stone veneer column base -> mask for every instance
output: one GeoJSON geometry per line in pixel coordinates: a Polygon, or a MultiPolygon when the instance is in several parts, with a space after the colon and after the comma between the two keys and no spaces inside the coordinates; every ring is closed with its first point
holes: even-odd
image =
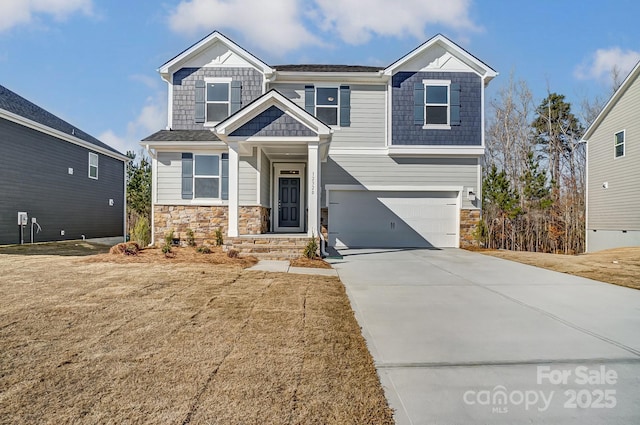
{"type": "Polygon", "coordinates": [[[252,235],[268,233],[270,228],[270,208],[261,206],[240,206],[238,213],[238,229],[239,235],[252,235]]]}
{"type": "Polygon", "coordinates": [[[481,210],[477,209],[469,210],[462,209],[460,213],[460,248],[473,247],[478,246],[478,243],[474,236],[474,233],[480,221],[481,215],[481,210]]]}

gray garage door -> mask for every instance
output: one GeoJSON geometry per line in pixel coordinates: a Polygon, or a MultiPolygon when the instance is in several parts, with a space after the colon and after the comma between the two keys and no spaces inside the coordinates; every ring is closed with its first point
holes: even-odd
{"type": "Polygon", "coordinates": [[[435,192],[349,191],[332,190],[329,195],[329,245],[339,248],[371,247],[380,248],[416,247],[455,247],[458,240],[457,217],[459,213],[457,202],[457,192],[435,192]]]}

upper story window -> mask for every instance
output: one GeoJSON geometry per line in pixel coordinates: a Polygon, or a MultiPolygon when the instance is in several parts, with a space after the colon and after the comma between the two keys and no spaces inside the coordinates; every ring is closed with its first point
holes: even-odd
{"type": "Polygon", "coordinates": [[[316,116],[319,120],[328,125],[338,125],[339,107],[339,92],[337,87],[329,88],[331,87],[318,87],[316,90],[316,116]]]}
{"type": "Polygon", "coordinates": [[[617,133],[615,133],[615,158],[622,157],[625,155],[625,132],[624,130],[617,133]]]}
{"type": "Polygon", "coordinates": [[[332,126],[349,127],[351,123],[350,104],[351,92],[349,86],[324,86],[320,87],[310,86],[305,86],[305,110],[327,125],[332,126]]]}
{"type": "Polygon", "coordinates": [[[426,129],[449,129],[453,126],[460,125],[460,85],[447,80],[423,80],[422,83],[416,83],[414,90],[414,120],[416,125],[421,125],[426,129]]]}
{"type": "Polygon", "coordinates": [[[229,116],[230,106],[230,82],[207,82],[206,87],[206,122],[220,122],[229,116]]]}
{"type": "Polygon", "coordinates": [[[182,199],[220,199],[224,200],[228,199],[228,153],[209,155],[199,154],[195,155],[191,153],[182,153],[182,199]]]}
{"type": "Polygon", "coordinates": [[[92,179],[98,179],[98,162],[99,156],[95,153],[89,152],[89,166],[88,177],[92,179]]]}

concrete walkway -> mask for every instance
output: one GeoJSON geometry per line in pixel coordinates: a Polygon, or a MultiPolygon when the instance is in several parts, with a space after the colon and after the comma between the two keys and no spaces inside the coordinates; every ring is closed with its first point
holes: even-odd
{"type": "Polygon", "coordinates": [[[257,264],[249,268],[249,270],[275,272],[301,274],[331,276],[338,276],[337,271],[333,269],[310,268],[304,267],[291,267],[289,261],[273,260],[260,260],[257,264]]]}
{"type": "Polygon", "coordinates": [[[398,424],[578,424],[621,424],[640,423],[640,291],[580,278],[456,249],[438,250],[344,250],[342,259],[329,260],[343,281],[377,367],[398,424]]]}

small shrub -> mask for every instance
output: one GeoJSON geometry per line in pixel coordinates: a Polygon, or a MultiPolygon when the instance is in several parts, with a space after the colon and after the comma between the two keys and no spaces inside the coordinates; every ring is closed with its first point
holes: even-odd
{"type": "Polygon", "coordinates": [[[208,246],[204,245],[197,248],[197,252],[204,254],[209,254],[211,253],[211,249],[208,246]]]}
{"type": "Polygon", "coordinates": [[[162,246],[162,251],[165,256],[167,256],[172,253],[171,246],[171,245],[166,244],[162,246]]]}
{"type": "Polygon", "coordinates": [[[119,255],[137,255],[140,250],[140,246],[135,242],[127,242],[125,243],[120,243],[110,248],[109,253],[119,255]]]}
{"type": "Polygon", "coordinates": [[[239,253],[238,251],[234,249],[230,249],[227,254],[228,257],[231,258],[237,258],[239,257],[239,253]]]}
{"type": "Polygon", "coordinates": [[[171,232],[166,233],[164,238],[165,244],[166,245],[171,246],[172,243],[175,236],[173,235],[175,235],[173,230],[169,231],[171,232]]]}
{"type": "Polygon", "coordinates": [[[318,243],[314,235],[310,237],[308,242],[306,246],[303,251],[303,256],[310,259],[315,259],[317,255],[317,251],[319,247],[318,243]]]}
{"type": "Polygon", "coordinates": [[[137,221],[132,232],[131,236],[133,241],[137,242],[139,246],[145,247],[149,245],[151,241],[151,232],[150,228],[149,221],[146,217],[140,217],[137,221]]]}
{"type": "Polygon", "coordinates": [[[187,245],[191,247],[195,247],[196,245],[195,240],[194,233],[191,229],[187,229],[186,232],[187,245]]]}
{"type": "Polygon", "coordinates": [[[217,246],[221,246],[224,244],[224,240],[222,232],[220,228],[219,228],[215,230],[216,247],[217,246]]]}

